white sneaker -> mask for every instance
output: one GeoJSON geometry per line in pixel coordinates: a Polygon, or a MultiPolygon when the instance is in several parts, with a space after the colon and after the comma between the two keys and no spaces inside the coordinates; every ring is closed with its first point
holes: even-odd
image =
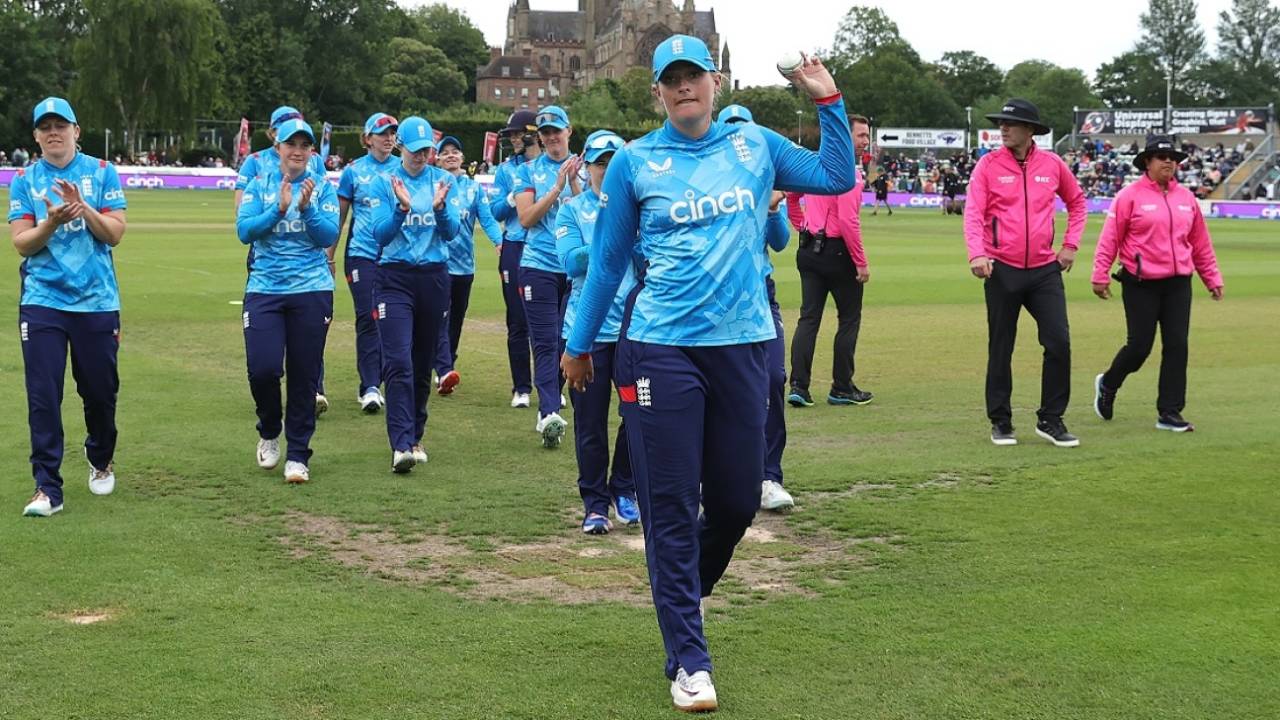
{"type": "Polygon", "coordinates": [[[428,455],[423,445],[417,444],[411,448],[411,453],[416,464],[424,464],[428,462],[428,455]]]}
{"type": "Polygon", "coordinates": [[[317,417],[326,412],[329,408],[329,403],[325,395],[317,393],[315,397],[315,413],[317,417]]]}
{"type": "Polygon", "coordinates": [[[285,465],[284,476],[285,482],[292,484],[301,484],[309,481],[309,470],[306,464],[295,461],[287,461],[285,465]]]}
{"type": "Polygon", "coordinates": [[[64,505],[53,506],[49,498],[41,491],[37,491],[28,504],[24,507],[23,516],[44,517],[48,517],[62,510],[64,505]]]}
{"type": "Polygon", "coordinates": [[[413,451],[393,451],[393,456],[392,471],[401,474],[410,472],[416,463],[413,451]]]}
{"type": "Polygon", "coordinates": [[[542,444],[544,448],[554,448],[559,446],[568,424],[555,412],[540,418],[534,429],[542,436],[542,444]]]}
{"type": "Polygon", "coordinates": [[[699,671],[689,675],[681,667],[677,673],[677,678],[671,682],[671,694],[675,708],[685,712],[707,712],[716,710],[719,706],[715,689],[708,671],[699,671]]]}
{"type": "Polygon", "coordinates": [[[512,408],[528,408],[530,405],[530,393],[514,392],[512,399],[510,404],[512,408]]]}
{"type": "Polygon", "coordinates": [[[271,439],[259,439],[257,446],[256,456],[257,464],[264,469],[273,469],[278,465],[280,458],[280,446],[279,437],[271,439]]]}
{"type": "Polygon", "coordinates": [[[761,501],[761,509],[783,513],[789,513],[794,507],[794,499],[784,488],[781,484],[770,480],[764,480],[762,484],[761,501]]]}
{"type": "Polygon", "coordinates": [[[89,476],[88,482],[91,493],[97,495],[108,495],[113,492],[115,483],[115,477],[113,467],[113,463],[109,463],[105,470],[99,470],[90,465],[89,476]]]}
{"type": "Polygon", "coordinates": [[[382,395],[377,388],[370,388],[363,394],[358,399],[362,412],[369,414],[377,413],[384,405],[384,400],[382,395]]]}

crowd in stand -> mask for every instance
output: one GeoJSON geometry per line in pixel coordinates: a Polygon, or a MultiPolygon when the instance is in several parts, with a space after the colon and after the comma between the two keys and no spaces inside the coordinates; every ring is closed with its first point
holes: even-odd
{"type": "MultiPolygon", "coordinates": [[[[1102,139],[1086,139],[1079,148],[1064,153],[1064,159],[1076,175],[1082,188],[1089,197],[1112,197],[1123,187],[1141,176],[1131,163],[1140,150],[1137,142],[1117,147],[1102,139]]],[[[1199,199],[1207,198],[1255,148],[1251,140],[1243,140],[1231,148],[1220,142],[1208,147],[1188,142],[1182,143],[1180,149],[1189,156],[1181,165],[1177,173],[1178,182],[1190,189],[1199,199]]]]}
{"type": "Polygon", "coordinates": [[[917,194],[943,194],[949,183],[962,193],[976,158],[971,154],[956,152],[945,158],[940,158],[931,150],[925,149],[914,159],[902,151],[895,156],[885,150],[880,156],[875,168],[870,167],[870,155],[863,157],[863,170],[866,175],[886,177],[888,191],[917,194]]]}

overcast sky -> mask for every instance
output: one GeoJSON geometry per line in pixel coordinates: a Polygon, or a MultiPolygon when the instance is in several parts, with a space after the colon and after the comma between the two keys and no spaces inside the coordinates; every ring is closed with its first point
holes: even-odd
{"type": "MultiPolygon", "coordinates": [[[[1139,16],[1147,8],[1148,0],[1105,0],[1101,3],[1055,4],[1058,10],[1049,14],[1040,0],[944,0],[915,0],[895,3],[841,0],[695,0],[697,10],[714,9],[720,38],[730,45],[733,76],[744,86],[783,83],[773,65],[783,50],[829,47],[842,16],[855,4],[874,5],[883,9],[924,59],[932,62],[949,50],[973,50],[1006,69],[1021,61],[1038,58],[1063,66],[1079,68],[1091,77],[1099,65],[1133,46],[1139,38],[1139,16]]],[[[502,46],[509,0],[444,0],[447,5],[464,10],[492,46],[502,46]]],[[[1230,7],[1230,0],[1199,0],[1199,15],[1210,51],[1215,47],[1218,13],[1230,7]]],[[[530,0],[533,10],[577,10],[577,0],[530,0]]],[[[426,4],[424,0],[400,0],[407,6],[426,4]]]]}

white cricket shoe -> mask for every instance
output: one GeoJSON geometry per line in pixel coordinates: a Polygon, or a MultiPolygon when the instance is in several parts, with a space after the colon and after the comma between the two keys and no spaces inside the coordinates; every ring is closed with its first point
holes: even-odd
{"type": "Polygon", "coordinates": [[[410,472],[416,463],[413,451],[393,451],[392,471],[396,473],[402,474],[410,472]]]}
{"type": "Polygon", "coordinates": [[[717,694],[708,671],[699,671],[689,675],[681,667],[677,673],[677,678],[671,682],[671,695],[675,708],[684,712],[707,712],[716,710],[718,706],[717,694]]]}
{"type": "Polygon", "coordinates": [[[411,453],[416,464],[424,464],[428,462],[428,455],[423,445],[421,444],[417,444],[411,447],[411,453]]]}
{"type": "Polygon", "coordinates": [[[794,507],[795,503],[793,498],[784,488],[781,484],[770,480],[764,480],[762,484],[761,501],[761,509],[782,513],[789,513],[794,507]]]}
{"type": "Polygon", "coordinates": [[[259,439],[257,446],[256,459],[258,466],[264,469],[273,469],[278,465],[280,458],[280,442],[278,437],[270,439],[259,439]]]}
{"type": "Polygon", "coordinates": [[[309,481],[309,469],[304,463],[296,461],[287,461],[285,465],[284,476],[285,482],[292,484],[301,484],[309,481]]]}
{"type": "Polygon", "coordinates": [[[61,504],[54,506],[48,496],[41,491],[37,491],[29,502],[24,508],[23,512],[23,516],[37,517],[49,517],[63,509],[63,505],[61,504]]]}
{"type": "Polygon", "coordinates": [[[530,393],[514,392],[510,405],[513,408],[528,408],[530,405],[530,393]]]}
{"type": "Polygon", "coordinates": [[[384,405],[384,399],[378,388],[369,388],[358,399],[362,412],[369,414],[377,413],[384,405]]]}
{"type": "Polygon", "coordinates": [[[315,397],[315,413],[317,417],[325,413],[329,408],[329,403],[326,396],[318,392],[315,397]]]}
{"type": "Polygon", "coordinates": [[[554,412],[539,419],[535,427],[536,432],[541,435],[543,447],[548,449],[558,447],[565,433],[567,424],[559,414],[554,412]]]}
{"type": "Polygon", "coordinates": [[[91,493],[95,495],[108,495],[113,492],[115,484],[115,479],[113,463],[109,463],[106,469],[99,470],[90,465],[88,482],[91,493]]]}

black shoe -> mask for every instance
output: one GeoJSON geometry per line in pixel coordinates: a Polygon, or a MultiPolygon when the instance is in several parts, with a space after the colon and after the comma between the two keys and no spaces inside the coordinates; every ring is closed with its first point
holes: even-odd
{"type": "Polygon", "coordinates": [[[808,390],[792,387],[787,398],[788,403],[794,407],[812,407],[814,403],[808,390]]]}
{"type": "Polygon", "coordinates": [[[991,433],[991,439],[992,443],[998,446],[1009,446],[1017,444],[1014,428],[1011,422],[1007,421],[1001,421],[993,423],[991,433]]]}
{"type": "Polygon", "coordinates": [[[874,397],[872,393],[861,390],[854,386],[851,392],[843,392],[831,391],[827,398],[827,403],[831,405],[865,405],[871,402],[874,397]]]}
{"type": "Polygon", "coordinates": [[[1080,443],[1077,437],[1068,432],[1066,426],[1060,418],[1046,418],[1040,420],[1036,426],[1036,434],[1049,441],[1058,447],[1077,447],[1080,443]]]}
{"type": "Polygon", "coordinates": [[[1098,374],[1095,379],[1095,391],[1094,406],[1095,412],[1102,420],[1111,420],[1113,416],[1113,407],[1116,395],[1116,391],[1106,388],[1103,384],[1103,380],[1104,374],[1098,374]]]}
{"type": "Polygon", "coordinates": [[[1193,425],[1184,419],[1178,411],[1160,413],[1156,425],[1157,429],[1181,433],[1195,430],[1193,425]]]}

